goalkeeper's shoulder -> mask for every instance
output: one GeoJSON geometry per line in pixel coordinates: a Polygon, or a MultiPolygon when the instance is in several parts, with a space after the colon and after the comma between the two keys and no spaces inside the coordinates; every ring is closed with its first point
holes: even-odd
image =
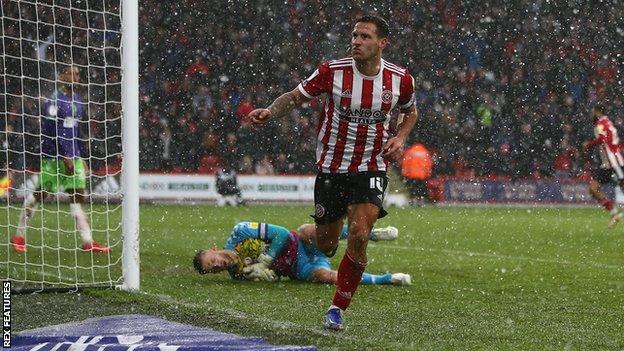
{"type": "Polygon", "coordinates": [[[265,225],[264,223],[243,221],[236,224],[233,228],[227,240],[225,247],[227,249],[233,250],[237,244],[242,242],[248,239],[257,239],[261,236],[259,234],[261,226],[265,225]]]}

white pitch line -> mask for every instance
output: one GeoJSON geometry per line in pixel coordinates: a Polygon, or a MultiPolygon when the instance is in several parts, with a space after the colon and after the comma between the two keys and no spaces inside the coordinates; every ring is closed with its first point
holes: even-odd
{"type": "MultiPolygon", "coordinates": [[[[253,316],[237,310],[217,308],[214,307],[196,303],[192,303],[179,300],[169,295],[163,294],[158,294],[142,291],[139,293],[141,294],[154,297],[163,302],[170,304],[175,304],[190,308],[200,309],[206,307],[222,312],[241,320],[249,320],[255,323],[260,323],[260,325],[269,325],[274,328],[283,330],[296,328],[315,335],[324,336],[334,336],[340,339],[356,342],[357,341],[361,341],[361,339],[346,336],[316,328],[314,328],[285,321],[278,321],[262,317],[253,316]]],[[[27,271],[40,274],[45,276],[49,276],[58,277],[51,273],[35,271],[26,268],[27,271]]]]}
{"type": "MultiPolygon", "coordinates": [[[[204,304],[187,302],[175,298],[169,295],[145,292],[141,292],[141,294],[154,297],[165,303],[172,304],[176,304],[184,307],[196,309],[207,308],[205,307],[225,313],[238,319],[251,321],[260,325],[268,325],[275,329],[280,329],[284,330],[293,328],[301,330],[308,333],[320,336],[332,336],[337,338],[354,342],[362,341],[362,339],[342,335],[334,332],[330,332],[319,328],[315,328],[286,321],[280,321],[262,317],[250,315],[240,311],[231,309],[216,308],[213,306],[208,306],[204,304]]],[[[398,348],[402,345],[393,343],[391,345],[398,348]]]]}
{"type": "Polygon", "coordinates": [[[437,249],[421,247],[397,246],[375,246],[379,248],[390,249],[412,250],[416,250],[432,252],[438,252],[447,254],[460,255],[471,257],[482,257],[500,259],[521,260],[530,262],[551,263],[564,265],[587,266],[598,268],[621,270],[624,266],[606,264],[591,262],[575,262],[567,260],[563,260],[539,258],[522,256],[500,255],[502,254],[477,252],[461,250],[437,249]]]}
{"type": "MultiPolygon", "coordinates": [[[[46,277],[52,277],[62,279],[66,279],[68,280],[75,279],[75,277],[71,277],[64,275],[55,274],[44,271],[35,270],[26,268],[25,269],[19,268],[21,269],[15,269],[14,267],[14,270],[26,271],[35,274],[46,277]]],[[[25,281],[30,282],[40,283],[42,282],[31,281],[27,280],[25,281]]]]}
{"type": "MultiPolygon", "coordinates": [[[[253,316],[237,310],[217,308],[214,307],[196,303],[192,303],[179,300],[169,295],[163,294],[158,294],[142,291],[139,293],[141,294],[154,297],[163,302],[170,304],[175,304],[190,308],[200,309],[206,307],[222,312],[241,320],[249,320],[255,323],[260,323],[260,325],[269,325],[276,329],[281,329],[283,330],[296,328],[315,335],[324,336],[333,336],[345,340],[356,342],[362,339],[350,337],[320,329],[285,321],[278,321],[262,317],[253,316]]],[[[26,268],[27,271],[40,274],[46,276],[58,277],[51,273],[35,271],[26,268]]],[[[400,344],[391,344],[398,347],[400,344]]]]}

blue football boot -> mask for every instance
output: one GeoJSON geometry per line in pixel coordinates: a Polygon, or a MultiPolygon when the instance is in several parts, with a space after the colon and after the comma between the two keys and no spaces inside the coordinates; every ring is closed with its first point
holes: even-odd
{"type": "Polygon", "coordinates": [[[324,325],[326,329],[337,330],[341,330],[343,329],[342,318],[342,312],[339,308],[335,307],[330,307],[326,314],[324,325]]]}

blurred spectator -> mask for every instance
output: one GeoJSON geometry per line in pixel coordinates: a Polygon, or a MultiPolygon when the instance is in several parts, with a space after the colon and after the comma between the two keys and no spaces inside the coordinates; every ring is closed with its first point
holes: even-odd
{"type": "Polygon", "coordinates": [[[254,172],[254,163],[250,155],[244,155],[241,160],[239,164],[239,168],[241,173],[246,174],[253,174],[254,172]]]}
{"type": "Polygon", "coordinates": [[[401,164],[401,173],[404,178],[406,183],[410,189],[410,204],[423,204],[430,201],[427,190],[426,184],[426,180],[430,178],[432,173],[433,161],[430,151],[423,144],[417,144],[410,146],[405,152],[401,164]]]}
{"type": "Polygon", "coordinates": [[[567,139],[563,139],[559,147],[559,151],[554,161],[554,166],[555,176],[560,178],[564,178],[572,176],[575,166],[575,162],[578,155],[578,151],[570,145],[567,139]]]}
{"type": "Polygon", "coordinates": [[[271,175],[275,174],[273,166],[270,159],[268,155],[265,155],[262,159],[257,162],[255,166],[255,174],[260,175],[271,175]]]}
{"type": "Polygon", "coordinates": [[[289,162],[288,157],[284,152],[278,154],[276,159],[273,163],[273,166],[276,174],[289,174],[294,172],[295,170],[295,165],[291,162],[289,162]]]}

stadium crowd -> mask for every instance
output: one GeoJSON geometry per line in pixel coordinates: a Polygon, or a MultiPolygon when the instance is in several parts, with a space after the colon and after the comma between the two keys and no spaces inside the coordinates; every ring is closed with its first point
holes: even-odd
{"type": "MultiPolygon", "coordinates": [[[[320,111],[318,100],[263,128],[254,128],[245,117],[253,108],[267,105],[276,94],[290,88],[312,73],[319,63],[347,51],[354,19],[366,11],[388,18],[391,28],[390,44],[384,53],[389,60],[404,64],[414,76],[420,119],[407,144],[421,142],[435,154],[434,175],[501,175],[514,177],[576,175],[583,166],[581,143],[592,135],[590,108],[597,102],[605,103],[616,126],[621,127],[624,120],[621,49],[624,43],[624,8],[615,1],[586,2],[520,1],[509,2],[450,0],[425,1],[391,0],[375,6],[365,1],[338,2],[291,0],[233,1],[224,6],[193,0],[162,3],[151,0],[141,2],[140,18],[141,108],[141,168],[145,171],[184,172],[212,172],[223,164],[242,173],[313,173],[316,126],[320,111]]],[[[18,123],[7,128],[26,128],[18,123]]],[[[119,82],[115,76],[106,81],[119,82]]]]}
{"type": "Polygon", "coordinates": [[[391,61],[395,57],[410,57],[404,64],[415,77],[420,120],[409,143],[421,142],[435,152],[435,174],[532,176],[575,175],[583,164],[579,145],[593,133],[589,108],[598,101],[607,103],[611,108],[610,114],[617,127],[622,125],[624,112],[621,78],[622,58],[617,54],[622,46],[624,7],[608,2],[572,2],[520,1],[509,3],[453,0],[432,2],[390,1],[375,9],[363,2],[290,1],[231,2],[224,8],[191,0],[143,8],[141,37],[148,38],[141,49],[142,75],[142,164],[144,168],[186,171],[209,170],[219,164],[232,166],[244,173],[274,173],[312,172],[316,125],[320,109],[316,101],[287,118],[272,122],[270,128],[255,129],[244,118],[253,107],[265,106],[276,93],[292,87],[312,72],[319,63],[348,48],[353,19],[365,11],[374,11],[387,18],[391,26],[391,42],[386,54],[391,61]]]}

